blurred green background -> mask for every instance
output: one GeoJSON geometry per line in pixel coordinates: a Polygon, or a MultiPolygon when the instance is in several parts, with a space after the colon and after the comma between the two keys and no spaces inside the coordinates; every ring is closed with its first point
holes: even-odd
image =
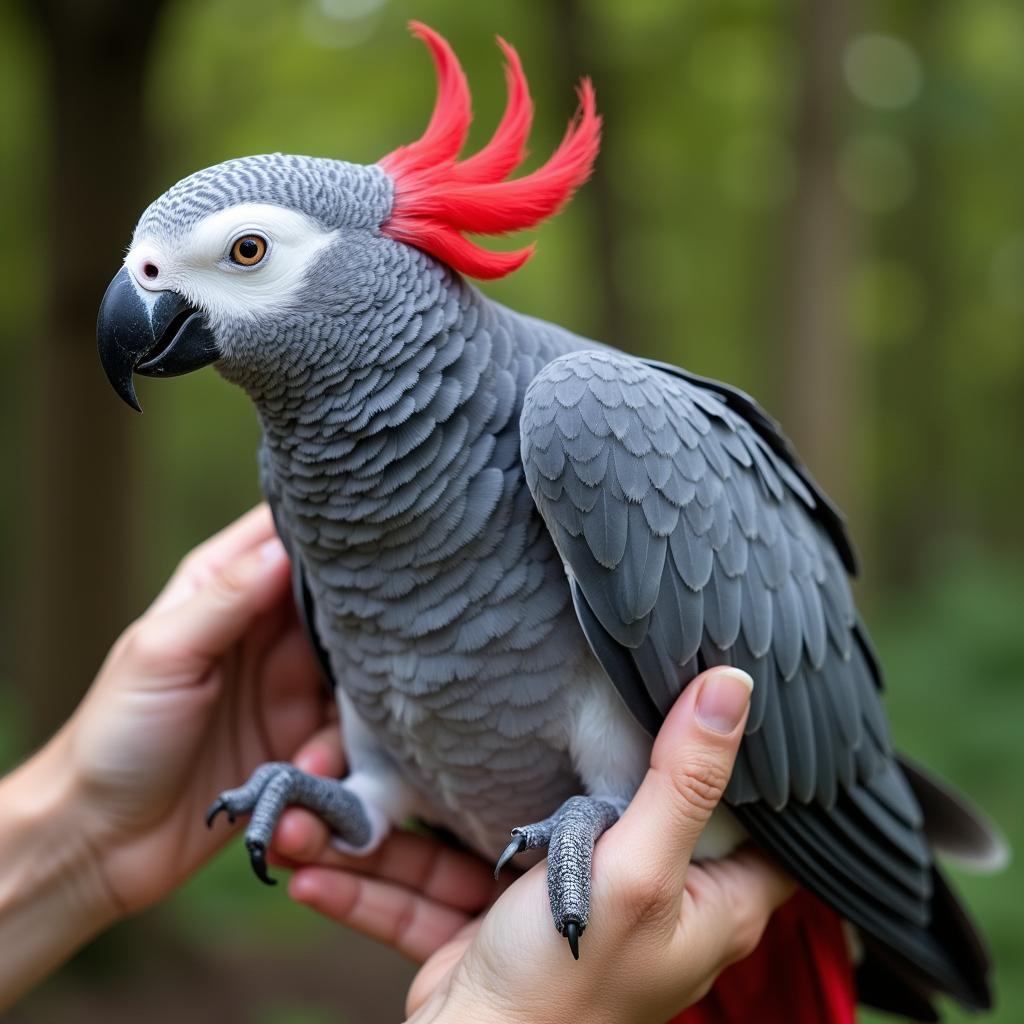
{"type": "MultiPolygon", "coordinates": [[[[1024,6],[1013,0],[804,0],[522,0],[504,4],[395,0],[12,0],[0,5],[0,442],[3,462],[0,699],[0,766],[13,764],[61,721],[88,684],[106,648],[188,548],[256,501],[255,419],[245,399],[210,371],[167,384],[141,382],[145,416],[137,419],[111,394],[94,355],[94,312],[144,204],[186,173],[229,157],[278,150],[369,162],[421,133],[433,98],[430,63],[403,25],[420,17],[447,35],[466,65],[478,115],[470,144],[482,142],[500,114],[503,84],[494,33],[519,47],[538,105],[531,166],[554,147],[572,110],[572,84],[584,72],[594,78],[607,129],[597,175],[565,213],[541,230],[537,257],[513,278],[485,286],[499,300],[626,348],[743,385],[781,419],[816,474],[847,511],[866,563],[859,596],[889,672],[889,707],[900,744],[974,793],[1020,848],[1024,842],[1019,790],[1024,762],[1024,541],[1020,449],[1024,428],[1024,6]]],[[[253,883],[240,847],[234,846],[175,899],[99,941],[13,1011],[12,1021],[177,1020],[304,1024],[398,1020],[409,969],[396,957],[344,933],[253,883]]],[[[1024,1012],[1024,874],[1015,866],[996,878],[957,877],[995,947],[1000,1008],[993,1020],[1020,1021],[1024,1012]]]]}

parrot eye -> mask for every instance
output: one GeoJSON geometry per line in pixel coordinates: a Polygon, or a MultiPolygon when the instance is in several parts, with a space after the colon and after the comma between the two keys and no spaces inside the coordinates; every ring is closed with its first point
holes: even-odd
{"type": "Polygon", "coordinates": [[[263,260],[267,250],[267,241],[262,237],[255,234],[248,234],[239,238],[233,243],[230,254],[233,262],[242,266],[254,266],[263,260]]]}

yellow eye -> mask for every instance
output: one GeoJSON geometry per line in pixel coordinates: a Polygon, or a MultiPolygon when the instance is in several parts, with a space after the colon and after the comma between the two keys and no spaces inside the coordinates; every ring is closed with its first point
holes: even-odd
{"type": "Polygon", "coordinates": [[[267,250],[267,241],[257,234],[250,234],[241,237],[234,242],[231,249],[231,259],[237,264],[244,266],[254,266],[263,260],[267,250]]]}

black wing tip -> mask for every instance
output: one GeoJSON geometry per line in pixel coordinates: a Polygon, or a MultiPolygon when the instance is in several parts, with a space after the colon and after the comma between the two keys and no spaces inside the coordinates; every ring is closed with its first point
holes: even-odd
{"type": "Polygon", "coordinates": [[[979,932],[937,868],[931,865],[931,898],[922,907],[925,916],[916,923],[880,899],[853,878],[825,866],[834,863],[835,844],[842,838],[834,834],[828,811],[816,805],[789,805],[781,812],[772,811],[760,802],[731,808],[755,841],[799,882],[856,926],[882,959],[930,1000],[934,994],[948,995],[969,1010],[979,1012],[992,1008],[993,997],[989,976],[992,963],[979,932]],[[795,814],[803,818],[804,826],[812,828],[822,843],[812,852],[805,842],[794,843],[794,823],[786,820],[795,814]]]}
{"type": "Polygon", "coordinates": [[[940,870],[936,866],[933,870],[934,886],[932,903],[933,917],[930,931],[942,949],[950,968],[950,980],[954,982],[949,993],[970,1009],[981,1012],[992,1009],[995,1002],[990,978],[992,963],[988,948],[976,925],[940,870]]]}
{"type": "Polygon", "coordinates": [[[926,833],[934,849],[963,869],[978,874],[993,874],[1007,867],[1013,857],[1010,844],[1000,827],[967,796],[945,779],[900,752],[897,759],[924,813],[926,833]]]}

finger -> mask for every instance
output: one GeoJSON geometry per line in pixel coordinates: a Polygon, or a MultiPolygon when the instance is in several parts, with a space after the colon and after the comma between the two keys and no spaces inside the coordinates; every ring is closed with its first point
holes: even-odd
{"type": "Polygon", "coordinates": [[[332,722],[325,726],[305,743],[294,756],[293,762],[299,769],[309,773],[326,777],[339,778],[345,773],[345,760],[338,722],[332,722]]]}
{"type": "Polygon", "coordinates": [[[437,839],[406,832],[395,832],[374,852],[364,857],[343,854],[330,845],[330,834],[320,821],[309,815],[289,812],[279,824],[274,841],[274,851],[294,864],[311,864],[333,867],[415,890],[430,899],[465,912],[476,912],[489,905],[502,889],[493,879],[493,867],[477,856],[445,845],[437,839]]]}
{"type": "Polygon", "coordinates": [[[693,866],[688,876],[681,926],[675,942],[682,953],[700,948],[700,955],[706,958],[709,971],[717,971],[751,954],[756,948],[773,913],[794,894],[797,885],[782,870],[749,845],[723,860],[703,861],[693,866]]]}
{"type": "Polygon", "coordinates": [[[288,807],[282,815],[272,838],[271,854],[294,866],[306,864],[337,867],[341,866],[345,858],[330,845],[331,833],[322,820],[312,813],[297,807],[288,807]]]}
{"type": "MultiPolygon", "coordinates": [[[[275,831],[272,850],[272,860],[291,867],[304,863],[319,863],[325,852],[332,849],[329,844],[331,833],[323,821],[314,814],[299,807],[289,807],[282,816],[275,831]]],[[[307,741],[293,757],[293,762],[300,770],[325,777],[338,778],[345,773],[345,761],[338,721],[331,721],[307,741]]]]}
{"type": "Polygon", "coordinates": [[[468,915],[396,884],[335,869],[305,867],[296,872],[288,883],[291,898],[371,938],[391,946],[419,964],[457,934],[469,921],[468,915]]]}
{"type": "Polygon", "coordinates": [[[733,668],[715,668],[694,679],[671,710],[655,741],[649,772],[620,821],[609,831],[602,854],[617,863],[623,878],[641,879],[649,888],[652,882],[660,888],[660,904],[673,916],[684,891],[685,870],[698,839],[720,799],[731,774],[748,710],[752,681],[747,674],[733,668]]]}
{"type": "Polygon", "coordinates": [[[216,573],[189,598],[161,614],[147,614],[134,628],[130,643],[135,658],[154,676],[172,677],[195,672],[219,658],[244,635],[258,617],[283,599],[288,590],[289,562],[282,546],[275,537],[228,564],[216,573]]]}
{"type": "Polygon", "coordinates": [[[184,558],[151,606],[151,611],[165,611],[189,597],[214,574],[239,557],[274,536],[275,530],[269,507],[265,503],[261,503],[199,545],[184,558]]]}

